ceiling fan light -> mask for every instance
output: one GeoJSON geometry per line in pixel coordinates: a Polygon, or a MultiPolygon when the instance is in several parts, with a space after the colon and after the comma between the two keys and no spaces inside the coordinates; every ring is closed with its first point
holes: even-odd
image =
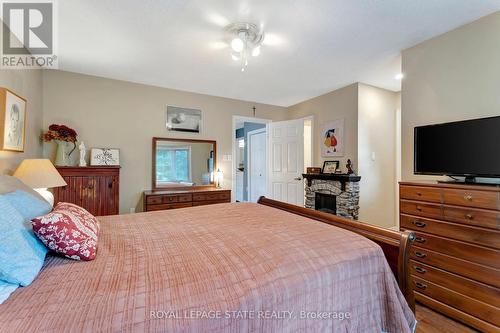
{"type": "Polygon", "coordinates": [[[241,52],[243,49],[244,45],[243,41],[239,38],[234,38],[231,42],[231,46],[234,51],[237,52],[241,52]]]}
{"type": "Polygon", "coordinates": [[[261,50],[260,46],[255,47],[252,51],[252,56],[255,57],[259,56],[261,52],[261,50]]]}

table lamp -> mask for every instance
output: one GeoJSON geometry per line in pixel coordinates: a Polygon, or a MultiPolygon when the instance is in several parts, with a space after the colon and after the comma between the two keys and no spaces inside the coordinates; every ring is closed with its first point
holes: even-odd
{"type": "Polygon", "coordinates": [[[19,179],[28,186],[32,188],[36,191],[46,200],[52,205],[54,204],[54,195],[46,189],[50,188],[66,186],[67,184],[53,165],[49,159],[24,159],[16,170],[13,175],[14,176],[19,179]]]}
{"type": "Polygon", "coordinates": [[[217,170],[214,174],[214,182],[217,188],[222,188],[223,178],[223,172],[218,169],[217,170]]]}

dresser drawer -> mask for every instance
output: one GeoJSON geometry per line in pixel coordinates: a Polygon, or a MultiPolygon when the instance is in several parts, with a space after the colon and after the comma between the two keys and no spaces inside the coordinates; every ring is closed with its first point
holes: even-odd
{"type": "Polygon", "coordinates": [[[438,204],[425,203],[414,201],[400,200],[400,209],[401,213],[439,219],[442,219],[443,213],[442,205],[438,204]]]}
{"type": "Polygon", "coordinates": [[[415,245],[437,252],[465,260],[484,265],[489,265],[500,270],[500,251],[493,249],[467,243],[461,241],[453,240],[437,236],[419,232],[415,232],[415,245]]]}
{"type": "Polygon", "coordinates": [[[439,285],[423,279],[418,276],[412,275],[414,291],[416,291],[467,313],[500,327],[500,309],[494,306],[487,304],[465,295],[459,293],[439,285]]]}
{"type": "Polygon", "coordinates": [[[472,225],[499,230],[500,228],[500,212],[488,210],[480,209],[466,208],[446,206],[443,209],[443,215],[444,219],[450,221],[464,224],[468,225],[472,225]]]}
{"type": "Polygon", "coordinates": [[[424,201],[440,203],[442,202],[441,191],[438,189],[430,187],[410,186],[404,185],[400,185],[400,198],[404,199],[424,201]]]}
{"type": "Polygon", "coordinates": [[[230,200],[230,193],[228,192],[220,192],[218,193],[205,193],[193,194],[193,201],[208,201],[217,200],[215,201],[224,200],[230,200]]]}
{"type": "Polygon", "coordinates": [[[446,204],[480,208],[496,210],[500,210],[500,193],[496,192],[459,189],[443,189],[443,202],[446,204]]]}
{"type": "Polygon", "coordinates": [[[192,206],[192,203],[190,202],[188,203],[182,203],[166,204],[148,205],[147,210],[148,211],[152,211],[165,210],[190,207],[192,206]]]}
{"type": "Polygon", "coordinates": [[[413,275],[455,291],[471,297],[478,300],[500,308],[500,289],[451,273],[413,260],[410,260],[410,273],[413,275]]]}
{"type": "Polygon", "coordinates": [[[178,199],[179,204],[180,203],[187,202],[191,202],[193,200],[192,195],[193,194],[180,194],[182,195],[177,195],[178,199]]]}
{"type": "Polygon", "coordinates": [[[500,270],[493,267],[490,267],[479,264],[437,252],[417,246],[413,246],[410,250],[410,258],[416,261],[436,267],[462,276],[500,288],[500,270]]]}
{"type": "Polygon", "coordinates": [[[174,203],[178,202],[178,195],[163,195],[162,198],[162,203],[166,204],[170,203],[174,203]]]}
{"type": "Polygon", "coordinates": [[[400,223],[402,229],[408,229],[446,237],[454,239],[473,243],[479,245],[500,249],[500,231],[465,225],[455,223],[429,219],[418,217],[401,214],[400,223]]]}
{"type": "Polygon", "coordinates": [[[147,204],[161,204],[163,201],[162,196],[148,196],[147,199],[147,204]]]}

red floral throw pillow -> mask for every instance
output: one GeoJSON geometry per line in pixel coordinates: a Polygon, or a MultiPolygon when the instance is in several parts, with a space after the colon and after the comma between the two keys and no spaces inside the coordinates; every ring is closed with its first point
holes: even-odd
{"type": "Polygon", "coordinates": [[[33,229],[35,233],[48,248],[71,259],[88,261],[94,259],[96,255],[99,226],[97,219],[86,210],[76,205],[69,203],[58,203],[52,212],[46,215],[36,218],[32,220],[33,229]]]}

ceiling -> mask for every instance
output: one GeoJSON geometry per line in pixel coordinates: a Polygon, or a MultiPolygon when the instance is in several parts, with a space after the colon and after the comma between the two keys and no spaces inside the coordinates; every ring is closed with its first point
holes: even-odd
{"type": "Polygon", "coordinates": [[[59,68],[64,70],[194,92],[283,106],[289,106],[355,82],[362,82],[394,90],[400,90],[400,82],[393,77],[401,68],[400,52],[404,49],[500,9],[500,1],[494,0],[237,0],[59,0],[59,68]],[[238,63],[231,60],[227,46],[223,42],[223,26],[234,21],[249,21],[263,26],[267,37],[260,56],[251,59],[247,71],[241,72],[238,63]]]}

